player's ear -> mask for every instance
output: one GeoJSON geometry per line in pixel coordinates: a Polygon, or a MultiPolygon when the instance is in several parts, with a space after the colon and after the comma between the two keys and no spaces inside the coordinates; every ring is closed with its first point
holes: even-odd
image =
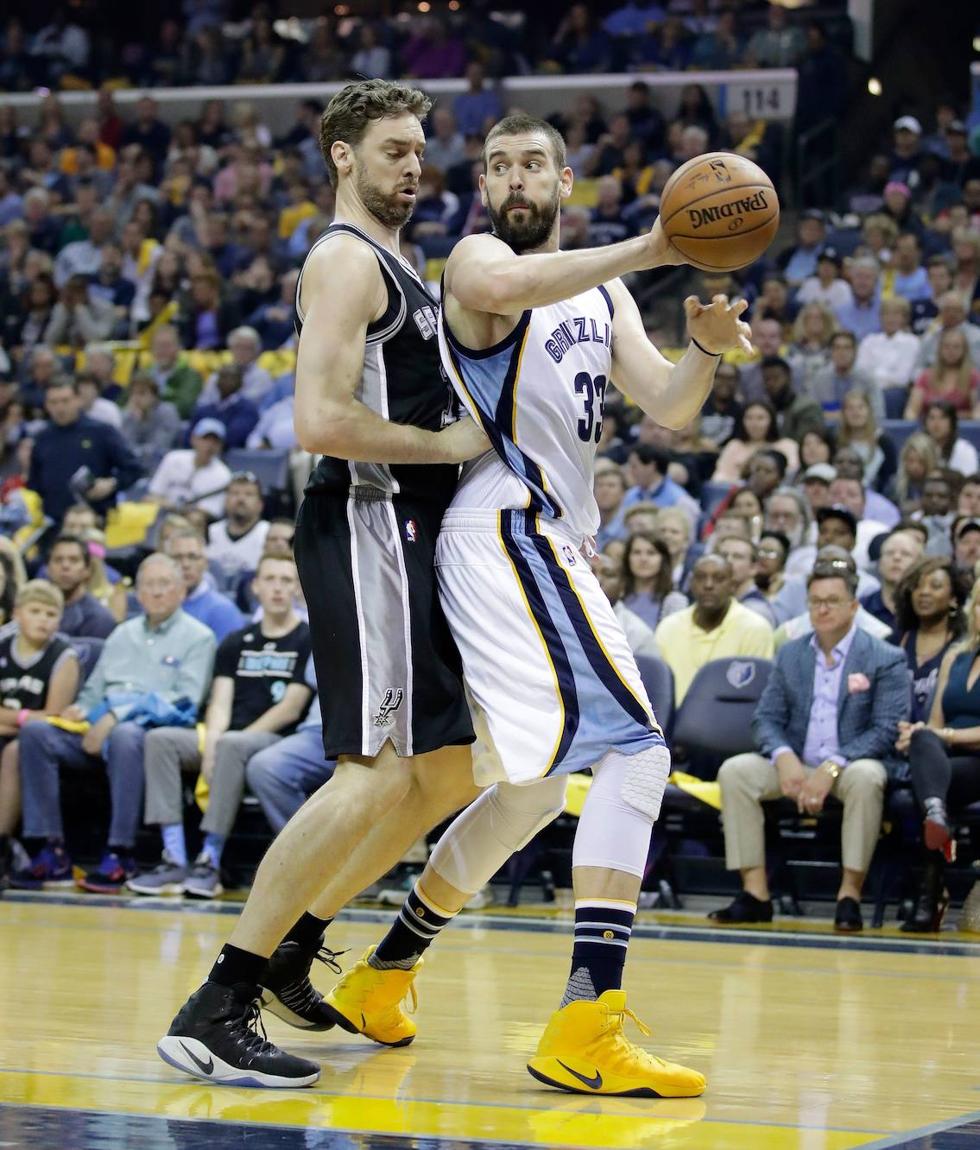
{"type": "Polygon", "coordinates": [[[559,184],[559,198],[566,199],[570,197],[572,192],[574,177],[572,169],[566,166],[560,173],[559,184]]]}
{"type": "Polygon", "coordinates": [[[488,199],[486,179],[484,174],[479,175],[479,189],[481,202],[484,207],[488,207],[488,199]]]}
{"type": "Polygon", "coordinates": [[[339,140],[332,143],[330,151],[331,157],[338,171],[345,175],[349,175],[352,165],[352,150],[348,144],[339,140]]]}

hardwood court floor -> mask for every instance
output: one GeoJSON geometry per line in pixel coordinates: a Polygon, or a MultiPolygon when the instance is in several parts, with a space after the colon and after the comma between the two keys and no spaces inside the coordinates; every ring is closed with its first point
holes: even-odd
{"type": "MultiPolygon", "coordinates": [[[[853,1147],[980,1148],[980,939],[954,935],[916,943],[888,931],[840,941],[816,926],[727,933],[704,930],[699,919],[645,915],[631,947],[628,980],[631,1006],[655,1031],[647,1046],[705,1071],[710,1088],[702,1100],[668,1101],[587,1098],[550,1092],[530,1079],[523,1066],[562,987],[570,945],[563,917],[489,912],[467,916],[433,947],[420,980],[419,1038],[406,1050],[384,1050],[340,1031],[307,1036],[269,1018],[269,1036],[325,1065],[318,1086],[304,1091],[255,1091],[198,1085],[159,1062],[153,1047],[181,1000],[199,982],[230,928],[232,909],[63,900],[43,896],[0,900],[0,1146],[38,1150],[196,1150],[326,1148],[333,1150],[402,1150],[407,1147],[561,1146],[701,1150],[846,1150],[853,1147]]],[[[381,934],[387,914],[355,911],[330,928],[332,945],[358,951],[381,934]]],[[[333,976],[318,967],[321,986],[333,976]]]]}

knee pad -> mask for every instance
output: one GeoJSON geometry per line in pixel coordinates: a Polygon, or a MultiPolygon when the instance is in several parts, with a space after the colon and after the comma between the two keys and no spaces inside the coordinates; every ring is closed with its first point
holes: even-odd
{"type": "Polygon", "coordinates": [[[653,746],[631,757],[616,751],[608,753],[593,770],[594,777],[580,818],[573,849],[573,867],[594,867],[621,871],[639,876],[644,873],[653,824],[658,816],[670,766],[670,756],[666,746],[653,746]]]}
{"type": "Polygon", "coordinates": [[[659,816],[662,800],[671,767],[670,753],[666,745],[658,744],[646,748],[635,755],[625,756],[618,752],[612,752],[603,759],[596,771],[597,775],[602,773],[610,762],[622,763],[620,791],[625,802],[641,814],[648,816],[652,824],[659,816]]]}
{"type": "Polygon", "coordinates": [[[429,863],[438,875],[460,892],[471,894],[481,889],[516,851],[522,848],[563,810],[566,782],[565,776],[555,776],[538,782],[520,786],[508,783],[498,783],[486,791],[457,817],[433,849],[429,863]]]}

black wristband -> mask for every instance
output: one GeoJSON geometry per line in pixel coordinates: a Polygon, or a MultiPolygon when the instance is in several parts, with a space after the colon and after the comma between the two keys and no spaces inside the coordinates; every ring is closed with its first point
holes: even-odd
{"type": "Polygon", "coordinates": [[[722,353],[711,353],[700,344],[693,336],[689,336],[690,341],[704,354],[716,358],[720,358],[722,353]]]}

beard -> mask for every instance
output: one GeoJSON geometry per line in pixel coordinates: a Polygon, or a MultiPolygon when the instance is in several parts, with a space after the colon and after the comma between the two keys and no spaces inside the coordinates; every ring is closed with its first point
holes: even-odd
{"type": "Polygon", "coordinates": [[[539,248],[549,237],[559,210],[559,192],[556,186],[553,198],[542,208],[519,195],[509,195],[498,211],[488,201],[487,210],[495,235],[518,253],[539,248]],[[523,205],[528,210],[522,215],[509,215],[509,209],[516,205],[523,205]]]}
{"type": "Polygon", "coordinates": [[[367,210],[385,227],[392,230],[399,230],[409,221],[414,209],[414,203],[400,201],[395,195],[386,196],[373,185],[368,182],[363,172],[359,171],[356,176],[356,186],[359,197],[367,210]]]}

